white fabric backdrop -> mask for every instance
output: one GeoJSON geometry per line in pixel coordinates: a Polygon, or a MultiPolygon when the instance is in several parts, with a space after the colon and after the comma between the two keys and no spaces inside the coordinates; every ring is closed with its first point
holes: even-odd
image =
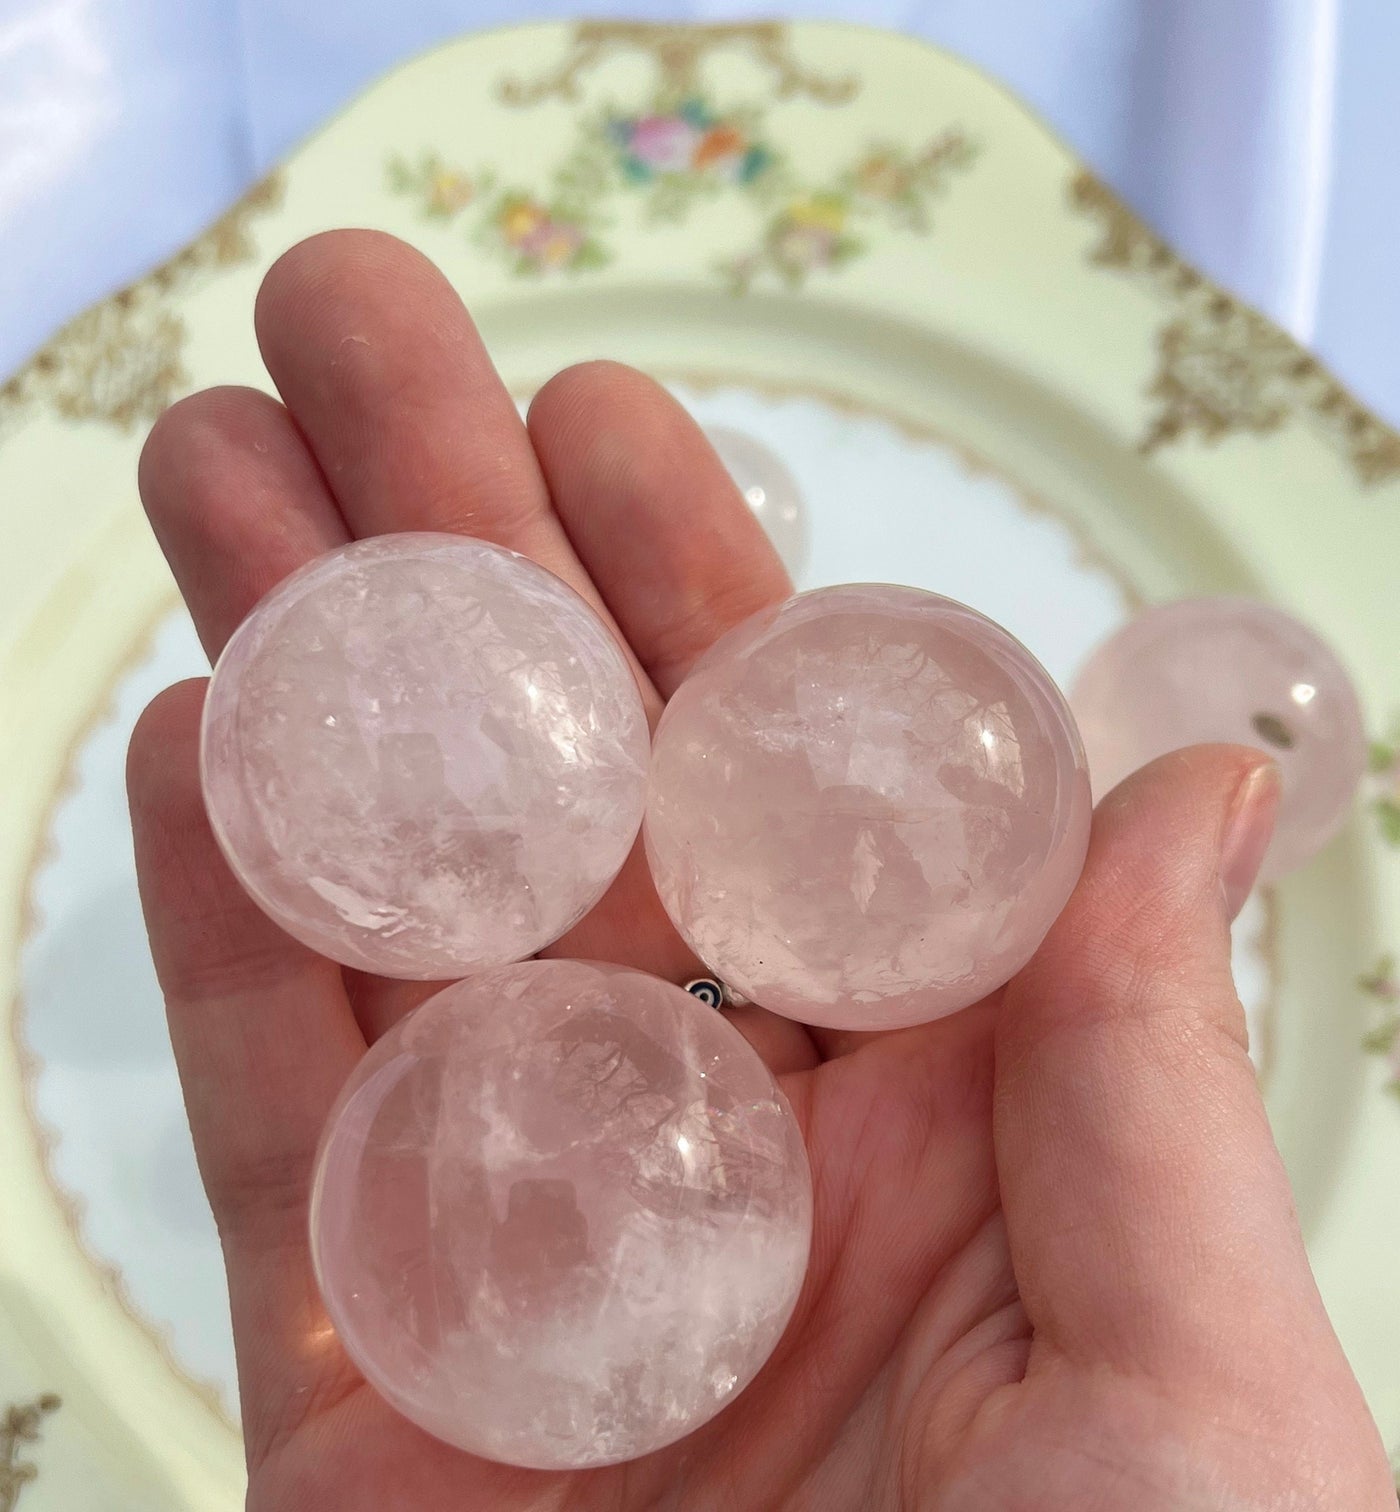
{"type": "MultiPolygon", "coordinates": [[[[911,31],[964,54],[1006,82],[1046,116],[1097,169],[1192,258],[1320,348],[1367,398],[1400,419],[1400,298],[1394,273],[1400,251],[1400,113],[1393,104],[1400,59],[1400,7],[1395,0],[862,0],[766,0],[613,0],[606,13],[689,20],[788,13],[846,19],[911,31]]],[[[86,0],[0,0],[0,374],[11,369],[69,315],[171,252],[356,90],[401,58],[455,33],[514,21],[578,13],[566,0],[86,0]]]]}

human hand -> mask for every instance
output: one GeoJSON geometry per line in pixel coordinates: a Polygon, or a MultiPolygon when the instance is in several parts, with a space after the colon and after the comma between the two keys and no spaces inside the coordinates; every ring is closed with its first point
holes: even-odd
{"type": "MultiPolygon", "coordinates": [[[[1206,746],[1157,761],[1098,806],[1084,878],[1035,959],[994,998],[936,1024],[873,1036],[810,1029],[748,1007],[730,1015],[777,1073],[805,1132],[815,1181],[815,1227],[809,1279],[782,1343],[753,1386],[695,1435],[640,1461],[568,1475],[522,1470],[462,1455],[403,1420],[364,1383],[339,1346],[316,1291],[307,1246],[311,1162],[326,1113],[366,1045],[434,987],[349,973],[280,932],[239,889],[208,830],[196,767],[203,680],[168,689],[140,720],[128,770],[142,895],[203,1178],[218,1223],[228,1272],[253,1512],[639,1512],[642,1508],[1099,1512],[1394,1512],[1394,1492],[1376,1432],[1318,1299],[1259,1096],[1229,966],[1228,916],[1250,887],[1277,801],[1272,769],[1257,752],[1206,746]]],[[[400,530],[459,530],[532,555],[591,599],[629,647],[653,719],[696,657],[732,624],[792,591],[777,558],[692,420],[650,379],[610,363],[569,368],[543,388],[522,425],[454,291],[423,258],[389,236],[332,232],[296,246],[267,275],[256,306],[257,336],[283,404],[251,390],[216,389],[177,403],[156,425],[140,462],[141,495],[211,656],[260,596],[303,562],[356,536],[400,530]]],[[[694,970],[635,855],[606,900],[549,953],[625,962],[680,981],[694,970]]]]}

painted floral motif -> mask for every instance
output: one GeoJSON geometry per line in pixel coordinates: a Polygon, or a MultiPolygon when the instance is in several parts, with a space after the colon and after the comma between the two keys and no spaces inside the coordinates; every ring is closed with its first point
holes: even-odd
{"type": "Polygon", "coordinates": [[[743,294],[763,271],[773,271],[788,287],[799,287],[811,271],[839,266],[863,251],[863,244],[847,230],[850,213],[849,201],[837,193],[812,192],[792,199],[768,224],[759,248],[720,265],[734,291],[743,294]]]}
{"type": "Polygon", "coordinates": [[[397,155],[388,166],[391,188],[416,199],[425,218],[451,222],[468,210],[476,217],[473,239],[505,252],[513,274],[534,276],[597,267],[611,256],[604,236],[613,206],[631,200],[648,220],[682,222],[700,200],[738,194],[757,206],[762,216],[756,243],[716,263],[716,272],[738,294],[767,274],[796,289],[815,271],[834,269],[869,249],[875,225],[924,235],[930,230],[929,204],[976,155],[965,133],[950,129],[918,150],[887,142],[870,144],[851,165],[822,182],[803,182],[764,132],[764,111],[754,103],[718,103],[699,81],[699,61],[712,47],[748,48],[777,74],[776,98],[801,93],[830,106],[854,93],[855,80],[822,78],[802,70],[787,53],[783,28],[768,24],[681,28],[623,23],[580,23],[569,57],[556,70],[534,81],[503,80],[502,99],[521,107],[549,98],[577,99],[580,75],[617,50],[640,50],[654,57],[660,80],[643,106],[613,104],[579,118],[573,147],[537,189],[489,195],[490,174],[470,174],[428,151],[412,163],[397,155]]]}
{"type": "Polygon", "coordinates": [[[470,174],[427,152],[413,164],[398,156],[389,163],[390,187],[417,200],[424,217],[449,222],[473,207],[481,218],[474,238],[504,250],[516,275],[534,275],[600,266],[610,255],[600,233],[609,201],[618,194],[641,191],[646,215],[654,219],[682,221],[698,198],[726,192],[745,192],[761,206],[772,204],[755,248],[721,261],[716,271],[740,294],[766,273],[795,289],[814,271],[836,268],[865,251],[871,238],[854,227],[882,222],[897,230],[925,235],[931,228],[929,204],[977,155],[964,133],[951,129],[914,152],[891,143],[874,143],[826,184],[802,185],[759,134],[760,118],[755,110],[721,111],[694,94],[669,107],[658,104],[632,116],[612,110],[583,123],[575,150],[555,169],[547,195],[514,189],[490,195],[490,173],[470,174]]]}
{"type": "Polygon", "coordinates": [[[640,196],[644,215],[653,220],[680,221],[697,200],[735,190],[763,196],[775,181],[780,164],[774,149],[759,139],[761,116],[756,109],[742,107],[721,111],[701,95],[662,92],[641,112],[627,113],[613,106],[581,121],[575,148],[553,175],[557,191],[573,202],[592,205],[623,190],[640,196]]]}
{"type": "Polygon", "coordinates": [[[387,167],[387,180],[391,190],[420,199],[424,216],[449,221],[490,188],[493,180],[489,171],[471,175],[446,163],[438,153],[424,152],[415,163],[399,155],[392,156],[387,167]]]}
{"type": "Polygon", "coordinates": [[[961,131],[949,130],[916,153],[892,144],[872,144],[851,167],[839,173],[827,187],[802,191],[787,199],[769,219],[757,248],[721,263],[721,270],[736,293],[746,292],[763,273],[771,273],[790,288],[800,287],[811,272],[840,266],[866,249],[867,241],[853,231],[853,223],[883,219],[897,229],[924,234],[931,229],[929,202],[945,190],[953,174],[972,165],[977,150],[961,131]]]}
{"type": "Polygon", "coordinates": [[[523,190],[506,190],[492,202],[480,239],[503,248],[510,260],[514,274],[525,276],[538,276],[551,271],[577,271],[606,263],[608,254],[592,233],[586,212],[570,210],[560,203],[547,203],[523,190]]]}
{"type": "Polygon", "coordinates": [[[655,219],[680,220],[695,199],[734,189],[762,195],[772,184],[781,165],[772,147],[757,139],[759,120],[756,110],[737,110],[723,116],[700,97],[691,96],[668,111],[659,105],[648,114],[638,117],[611,115],[602,127],[615,154],[624,181],[644,191],[646,212],[655,219]]]}
{"type": "Polygon", "coordinates": [[[1358,986],[1374,1001],[1376,1021],[1364,1040],[1364,1049],[1384,1059],[1388,1073],[1387,1088],[1400,1097],[1400,977],[1395,956],[1389,954],[1380,958],[1371,971],[1359,979],[1358,986]]]}
{"type": "Polygon", "coordinates": [[[452,223],[470,209],[477,215],[471,234],[476,242],[504,254],[516,276],[533,277],[556,271],[574,271],[603,264],[608,256],[595,234],[596,218],[577,195],[572,203],[562,195],[547,199],[515,186],[497,190],[495,174],[486,168],[471,174],[433,152],[425,152],[414,162],[396,154],[388,163],[387,178],[392,191],[414,198],[424,219],[452,223]]]}
{"type": "Polygon", "coordinates": [[[706,177],[726,183],[749,184],[774,165],[774,153],[764,143],[753,140],[749,123],[738,117],[722,118],[703,99],[691,97],[669,111],[658,110],[639,116],[610,116],[604,130],[617,151],[622,172],[629,180],[645,184],[671,176],[706,177]]]}
{"type": "Polygon", "coordinates": [[[970,139],[961,130],[950,130],[931,140],[917,154],[891,142],[872,145],[851,171],[842,176],[838,186],[858,208],[882,212],[895,227],[921,233],[932,229],[928,209],[930,200],[946,188],[953,173],[971,167],[978,153],[970,139]]]}
{"type": "Polygon", "coordinates": [[[56,1395],[46,1394],[31,1403],[9,1405],[0,1421],[0,1512],[14,1512],[25,1486],[37,1479],[39,1471],[35,1463],[20,1457],[24,1447],[38,1443],[42,1435],[42,1419],[60,1406],[60,1400],[56,1395]]]}
{"type": "Polygon", "coordinates": [[[1172,313],[1158,334],[1158,367],[1147,389],[1154,406],[1139,443],[1146,455],[1191,437],[1210,445],[1236,433],[1270,434],[1295,419],[1307,419],[1352,465],[1362,484],[1379,484],[1400,477],[1400,435],[1358,403],[1314,356],[1265,318],[1223,291],[1183,261],[1104,185],[1087,171],[1080,171],[1069,185],[1072,206],[1099,222],[1100,236],[1087,253],[1091,261],[1131,276],[1155,290],[1172,313]]]}

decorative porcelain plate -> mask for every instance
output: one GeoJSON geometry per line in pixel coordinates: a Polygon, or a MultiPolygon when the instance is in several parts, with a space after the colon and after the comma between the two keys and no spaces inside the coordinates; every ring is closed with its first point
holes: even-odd
{"type": "Polygon", "coordinates": [[[1393,611],[1400,546],[1400,440],[1291,340],[1176,259],[1016,101],[974,70],[916,41],[835,25],[670,27],[586,22],[474,36],[409,63],[368,93],[162,269],[77,318],[0,389],[0,994],[11,1027],[0,1058],[0,1400],[0,1512],[233,1512],[243,1501],[233,1368],[217,1240],[200,1191],[136,901],[121,778],[126,733],[154,691],[204,664],[136,500],[135,462],[147,425],[174,396],[213,382],[264,383],[250,311],[263,268],[294,240],[333,224],[374,224],[415,242],[455,279],[521,399],[562,364],[601,354],[638,364],[669,382],[703,420],[753,431],[783,455],[805,491],[813,541],[805,583],[883,578],[935,587],[1004,620],[1061,678],[1139,602],[1197,592],[1237,591],[1278,601],[1316,623],[1350,662],[1376,733],[1374,771],[1347,833],[1308,870],[1254,903],[1237,931],[1237,970],[1266,1092],[1327,1304],[1390,1443],[1400,1445],[1400,967],[1400,657],[1393,611]]]}

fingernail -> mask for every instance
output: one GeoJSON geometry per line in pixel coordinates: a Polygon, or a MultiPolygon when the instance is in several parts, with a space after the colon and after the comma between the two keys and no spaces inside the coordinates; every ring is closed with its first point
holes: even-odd
{"type": "Polygon", "coordinates": [[[1232,920],[1237,916],[1252,890],[1273,834],[1281,788],[1278,764],[1270,761],[1249,773],[1242,781],[1234,799],[1223,833],[1220,866],[1220,876],[1228,917],[1232,920]]]}

